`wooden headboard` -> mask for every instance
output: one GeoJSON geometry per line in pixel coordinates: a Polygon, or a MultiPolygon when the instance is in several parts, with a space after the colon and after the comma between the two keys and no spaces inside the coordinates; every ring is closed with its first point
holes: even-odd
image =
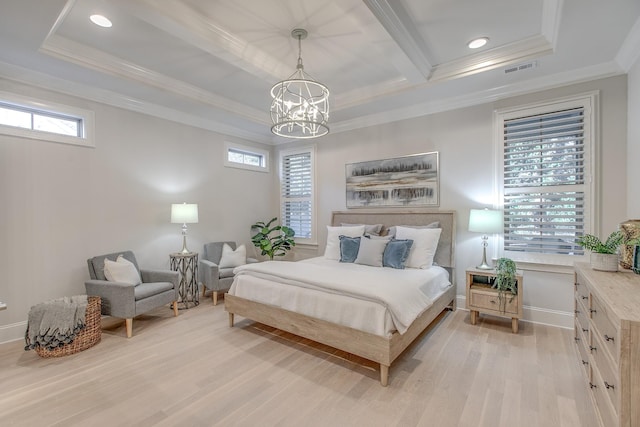
{"type": "Polygon", "coordinates": [[[427,225],[436,221],[440,222],[440,227],[442,231],[434,259],[439,266],[446,267],[452,274],[455,267],[455,236],[456,230],[455,215],[455,211],[443,211],[426,209],[422,210],[398,211],[363,210],[360,209],[351,211],[333,211],[331,225],[338,226],[343,223],[352,224],[383,224],[382,234],[386,234],[386,230],[390,227],[396,225],[407,225],[411,226],[422,225],[427,225]]]}

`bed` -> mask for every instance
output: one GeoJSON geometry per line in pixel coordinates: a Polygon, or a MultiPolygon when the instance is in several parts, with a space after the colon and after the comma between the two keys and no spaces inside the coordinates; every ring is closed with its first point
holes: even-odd
{"type": "MultiPolygon", "coordinates": [[[[269,326],[330,346],[378,363],[380,367],[380,381],[383,386],[388,385],[389,369],[393,361],[446,309],[455,310],[454,256],[455,252],[455,212],[430,210],[425,209],[399,212],[359,210],[333,212],[331,225],[338,226],[345,224],[383,224],[382,235],[393,225],[424,226],[438,222],[441,232],[433,260],[436,267],[429,268],[430,274],[439,276],[442,283],[442,274],[446,275],[447,285],[442,285],[430,295],[428,308],[416,311],[415,317],[404,318],[404,310],[394,316],[389,309],[394,303],[384,304],[380,310],[378,301],[358,301],[357,295],[340,296],[330,291],[319,289],[311,284],[292,296],[288,295],[291,279],[280,280],[269,274],[274,271],[278,262],[262,263],[260,273],[243,272],[236,277],[229,293],[225,297],[225,309],[229,315],[229,326],[234,326],[234,316],[238,315],[269,326]],[[317,301],[325,301],[330,305],[341,303],[340,298],[346,304],[362,304],[372,311],[385,312],[385,320],[377,320],[378,327],[366,327],[372,322],[366,319],[354,324],[340,320],[332,319],[314,313],[324,307],[317,301]],[[311,306],[315,309],[299,309],[289,303],[293,300],[299,301],[298,306],[311,306]],[[241,289],[253,289],[259,293],[242,293],[241,289]]],[[[307,270],[312,273],[326,268],[329,262],[321,259],[312,259],[289,264],[294,271],[307,270]]],[[[347,266],[350,270],[349,274],[356,274],[367,269],[391,275],[390,268],[359,266],[347,266]]],[[[407,275],[423,274],[417,269],[405,269],[407,275]]],[[[378,274],[381,278],[394,276],[378,274]]]]}

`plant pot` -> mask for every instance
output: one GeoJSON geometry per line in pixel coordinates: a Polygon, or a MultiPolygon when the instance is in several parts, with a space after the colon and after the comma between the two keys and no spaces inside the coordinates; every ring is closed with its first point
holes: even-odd
{"type": "Polygon", "coordinates": [[[619,255],[617,254],[604,254],[592,252],[590,256],[590,264],[592,269],[597,270],[614,272],[618,271],[619,255]]]}

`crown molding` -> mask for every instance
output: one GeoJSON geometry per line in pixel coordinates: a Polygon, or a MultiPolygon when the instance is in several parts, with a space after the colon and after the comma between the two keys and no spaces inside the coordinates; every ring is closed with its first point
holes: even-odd
{"type": "Polygon", "coordinates": [[[232,100],[211,93],[193,85],[161,74],[66,38],[54,34],[42,44],[40,51],[53,57],[118,78],[124,78],[141,85],[155,88],[172,94],[176,96],[198,102],[242,117],[255,122],[267,124],[265,112],[247,106],[232,100]]]}
{"type": "Polygon", "coordinates": [[[560,87],[623,74],[625,73],[614,61],[590,67],[560,73],[550,76],[533,79],[528,81],[501,86],[497,88],[475,92],[436,101],[432,101],[369,115],[364,115],[357,118],[340,122],[331,123],[331,133],[337,133],[414,118],[447,111],[493,102],[498,100],[560,87]]]}
{"type": "Polygon", "coordinates": [[[362,0],[395,42],[405,53],[410,60],[425,78],[429,78],[433,66],[429,56],[428,50],[423,40],[413,22],[409,14],[404,8],[401,3],[397,1],[379,0],[362,0]]]}
{"type": "Polygon", "coordinates": [[[635,23],[620,48],[616,56],[615,60],[625,72],[629,72],[633,66],[640,58],[640,17],[635,23]]]}
{"type": "MultiPolygon", "coordinates": [[[[274,145],[272,134],[266,132],[262,133],[253,132],[241,127],[232,126],[214,118],[205,119],[195,115],[137,99],[114,92],[62,79],[43,73],[5,63],[0,61],[0,77],[15,82],[28,85],[74,97],[88,100],[140,113],[226,135],[264,144],[274,145]]],[[[264,127],[268,130],[269,126],[264,127]]]]}

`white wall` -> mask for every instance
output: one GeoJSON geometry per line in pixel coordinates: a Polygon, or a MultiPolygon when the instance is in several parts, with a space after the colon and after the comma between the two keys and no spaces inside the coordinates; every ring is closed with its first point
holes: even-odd
{"type": "MultiPolygon", "coordinates": [[[[63,296],[85,293],[84,280],[89,278],[85,259],[95,255],[129,249],[134,251],[143,268],[169,268],[169,254],[182,248],[181,225],[169,223],[171,203],[199,203],[199,223],[189,225],[188,248],[202,253],[202,243],[219,240],[236,240],[252,249],[249,226],[258,220],[269,219],[276,208],[273,197],[275,186],[273,168],[269,174],[223,167],[225,137],[219,134],[31,87],[0,79],[0,90],[95,111],[96,148],[89,148],[4,136],[0,136],[0,260],[0,301],[7,303],[9,309],[0,311],[0,342],[23,337],[29,308],[42,301],[63,296]]],[[[249,141],[227,138],[231,141],[256,146],[249,141]]],[[[259,146],[271,152],[270,147],[259,146]]]]}
{"type": "MultiPolygon", "coordinates": [[[[317,141],[318,213],[318,254],[323,253],[326,236],[326,225],[330,224],[331,211],[346,209],[345,196],[345,163],[387,158],[433,151],[440,152],[440,209],[457,210],[456,280],[461,304],[464,308],[464,269],[480,263],[481,249],[479,236],[467,232],[468,209],[490,205],[494,200],[495,161],[492,118],[494,110],[598,90],[600,94],[601,120],[599,125],[601,149],[600,164],[602,175],[600,188],[601,198],[599,216],[602,228],[608,233],[616,229],[619,223],[627,218],[626,197],[621,197],[626,191],[626,76],[619,76],[555,89],[485,104],[397,122],[327,136],[317,141]]],[[[572,290],[573,276],[571,269],[549,271],[525,270],[524,299],[526,319],[571,327],[573,313],[572,290]]]]}
{"type": "Polygon", "coordinates": [[[640,112],[640,57],[628,73],[628,134],[627,179],[627,218],[632,219],[640,219],[640,112]]]}

